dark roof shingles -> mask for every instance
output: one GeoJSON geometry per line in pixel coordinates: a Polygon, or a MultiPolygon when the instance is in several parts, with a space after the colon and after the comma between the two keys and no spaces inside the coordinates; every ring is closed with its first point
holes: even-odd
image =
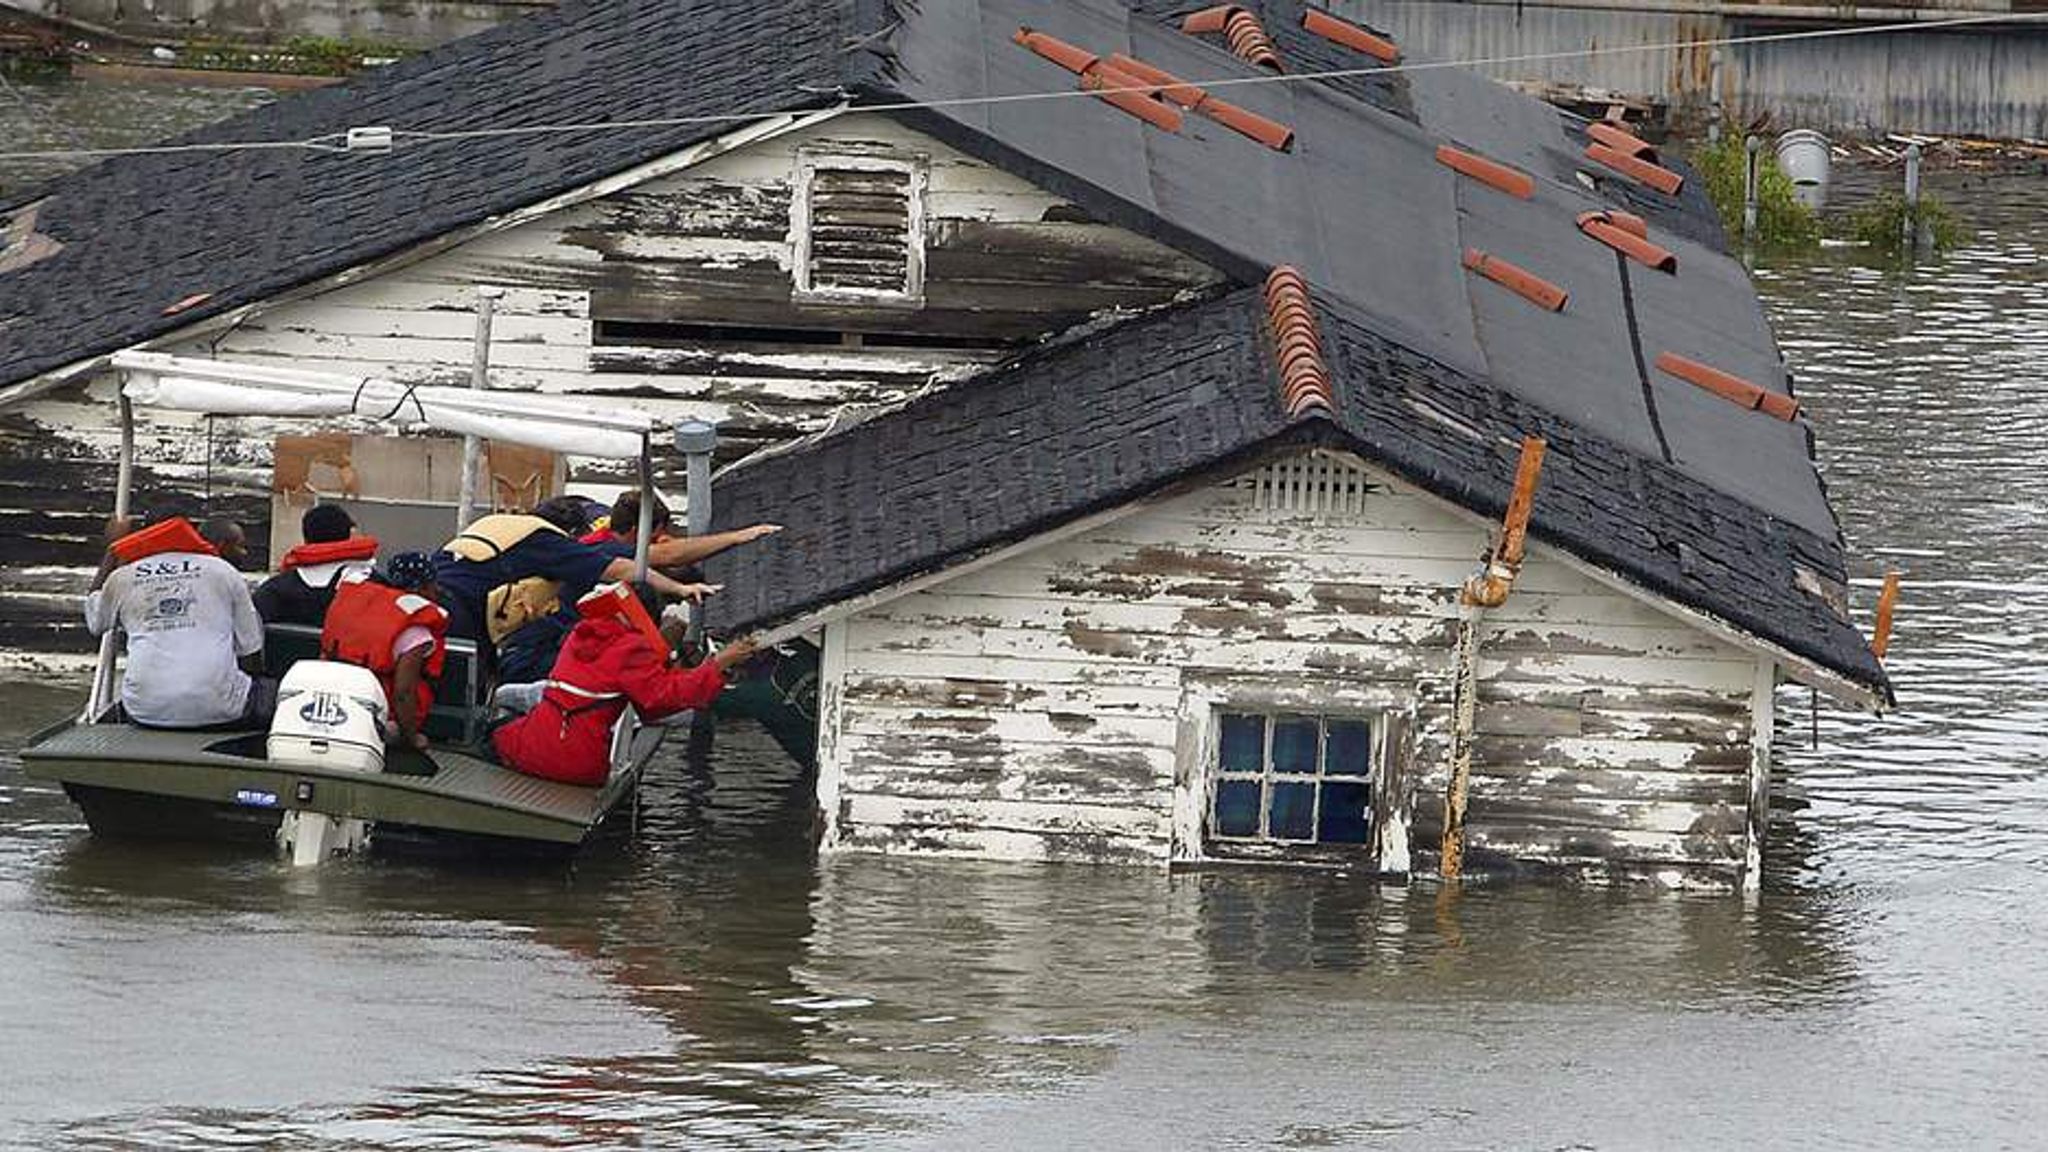
{"type": "Polygon", "coordinates": [[[727,588],[713,603],[714,622],[739,628],[784,619],[1124,502],[1258,446],[1288,426],[1262,336],[1263,306],[1257,290],[1240,290],[1221,298],[1131,320],[1118,327],[1036,351],[1007,366],[791,451],[743,463],[718,479],[713,516],[718,528],[770,519],[787,525],[782,534],[713,559],[706,570],[727,588]]]}
{"type": "MultiPolygon", "coordinates": [[[[729,122],[609,132],[407,143],[385,156],[289,151],[201,152],[120,157],[60,179],[48,187],[38,227],[69,245],[59,255],[0,278],[0,316],[65,317],[14,333],[0,356],[0,382],[11,382],[126,345],[582,185],[738,126],[729,122]],[[172,321],[160,314],[173,301],[210,290],[215,297],[172,321]],[[116,221],[125,221],[122,243],[90,242],[116,221]]],[[[179,138],[180,143],[303,139],[371,125],[435,131],[715,114],[824,104],[839,81],[849,23],[839,4],[807,0],[583,0],[455,42],[331,88],[286,99],[179,138]]]]}

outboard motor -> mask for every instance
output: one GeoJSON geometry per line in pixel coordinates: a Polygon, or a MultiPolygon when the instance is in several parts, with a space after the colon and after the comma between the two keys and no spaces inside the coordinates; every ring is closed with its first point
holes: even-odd
{"type": "MultiPolygon", "coordinates": [[[[285,767],[302,766],[332,772],[379,773],[384,767],[386,708],[383,688],[373,673],[356,665],[303,659],[290,667],[280,683],[276,712],[268,734],[267,757],[272,764],[285,767]]],[[[296,865],[314,864],[330,856],[350,853],[367,845],[368,827],[364,821],[289,808],[278,832],[278,849],[296,865]]]]}

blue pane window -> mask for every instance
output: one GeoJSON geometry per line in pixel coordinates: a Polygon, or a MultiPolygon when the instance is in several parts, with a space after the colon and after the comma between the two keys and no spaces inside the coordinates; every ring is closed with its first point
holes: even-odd
{"type": "Polygon", "coordinates": [[[1214,840],[1361,847],[1371,843],[1371,806],[1379,725],[1367,717],[1227,712],[1219,715],[1215,786],[1208,833],[1214,840]]]}
{"type": "Polygon", "coordinates": [[[1263,774],[1264,769],[1266,720],[1264,716],[1227,714],[1222,717],[1220,744],[1220,768],[1225,773],[1263,774]]]}
{"type": "Polygon", "coordinates": [[[1272,769],[1275,773],[1293,774],[1315,774],[1319,749],[1320,723],[1314,717],[1284,716],[1273,720],[1272,769]]]}
{"type": "Polygon", "coordinates": [[[1325,774],[1336,775],[1365,776],[1371,774],[1371,724],[1357,721],[1332,721],[1327,723],[1325,731],[1325,748],[1322,769],[1325,774]]]}
{"type": "Polygon", "coordinates": [[[1322,843],[1363,845],[1367,843],[1370,823],[1370,785],[1361,782],[1327,781],[1322,784],[1315,839],[1322,843]]]}
{"type": "Polygon", "coordinates": [[[1262,797],[1261,781],[1254,779],[1226,779],[1219,782],[1215,807],[1215,829],[1217,835],[1233,837],[1255,837],[1259,835],[1262,797]]]}
{"type": "Polygon", "coordinates": [[[1271,785],[1269,835],[1275,839],[1307,841],[1314,838],[1315,821],[1316,785],[1312,783],[1292,783],[1276,782],[1271,785]]]}

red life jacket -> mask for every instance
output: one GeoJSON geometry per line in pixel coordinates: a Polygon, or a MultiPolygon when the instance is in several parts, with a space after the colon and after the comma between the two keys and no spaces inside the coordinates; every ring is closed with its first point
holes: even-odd
{"type": "Polygon", "coordinates": [[[427,598],[365,578],[341,581],[326,616],[321,635],[322,658],[363,666],[377,675],[395,715],[399,703],[395,698],[394,684],[397,661],[392,649],[403,631],[412,626],[427,627],[434,639],[414,705],[418,719],[423,723],[433,703],[433,684],[443,671],[446,649],[445,640],[449,619],[445,610],[427,598]]]}
{"type": "Polygon", "coordinates": [[[284,556],[277,567],[280,572],[288,572],[298,568],[345,561],[366,561],[374,559],[380,543],[374,537],[358,536],[342,540],[315,544],[301,544],[290,549],[284,556]]]}
{"type": "Polygon", "coordinates": [[[217,549],[203,538],[196,528],[184,517],[173,517],[121,537],[110,544],[110,549],[124,566],[153,555],[172,552],[217,555],[217,549]]]}

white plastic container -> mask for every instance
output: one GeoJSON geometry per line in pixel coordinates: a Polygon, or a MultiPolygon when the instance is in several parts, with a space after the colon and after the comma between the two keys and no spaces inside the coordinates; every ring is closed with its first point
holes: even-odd
{"type": "Polygon", "coordinates": [[[325,661],[301,660],[289,669],[280,684],[277,710],[267,738],[267,756],[274,763],[367,773],[382,772],[384,763],[385,696],[381,686],[372,672],[359,666],[325,661]]]}
{"type": "Polygon", "coordinates": [[[1781,169],[1793,185],[1795,198],[1810,209],[1818,210],[1824,205],[1830,178],[1831,162],[1830,142],[1822,133],[1808,129],[1797,129],[1781,134],[1776,145],[1776,155],[1781,169]]]}

